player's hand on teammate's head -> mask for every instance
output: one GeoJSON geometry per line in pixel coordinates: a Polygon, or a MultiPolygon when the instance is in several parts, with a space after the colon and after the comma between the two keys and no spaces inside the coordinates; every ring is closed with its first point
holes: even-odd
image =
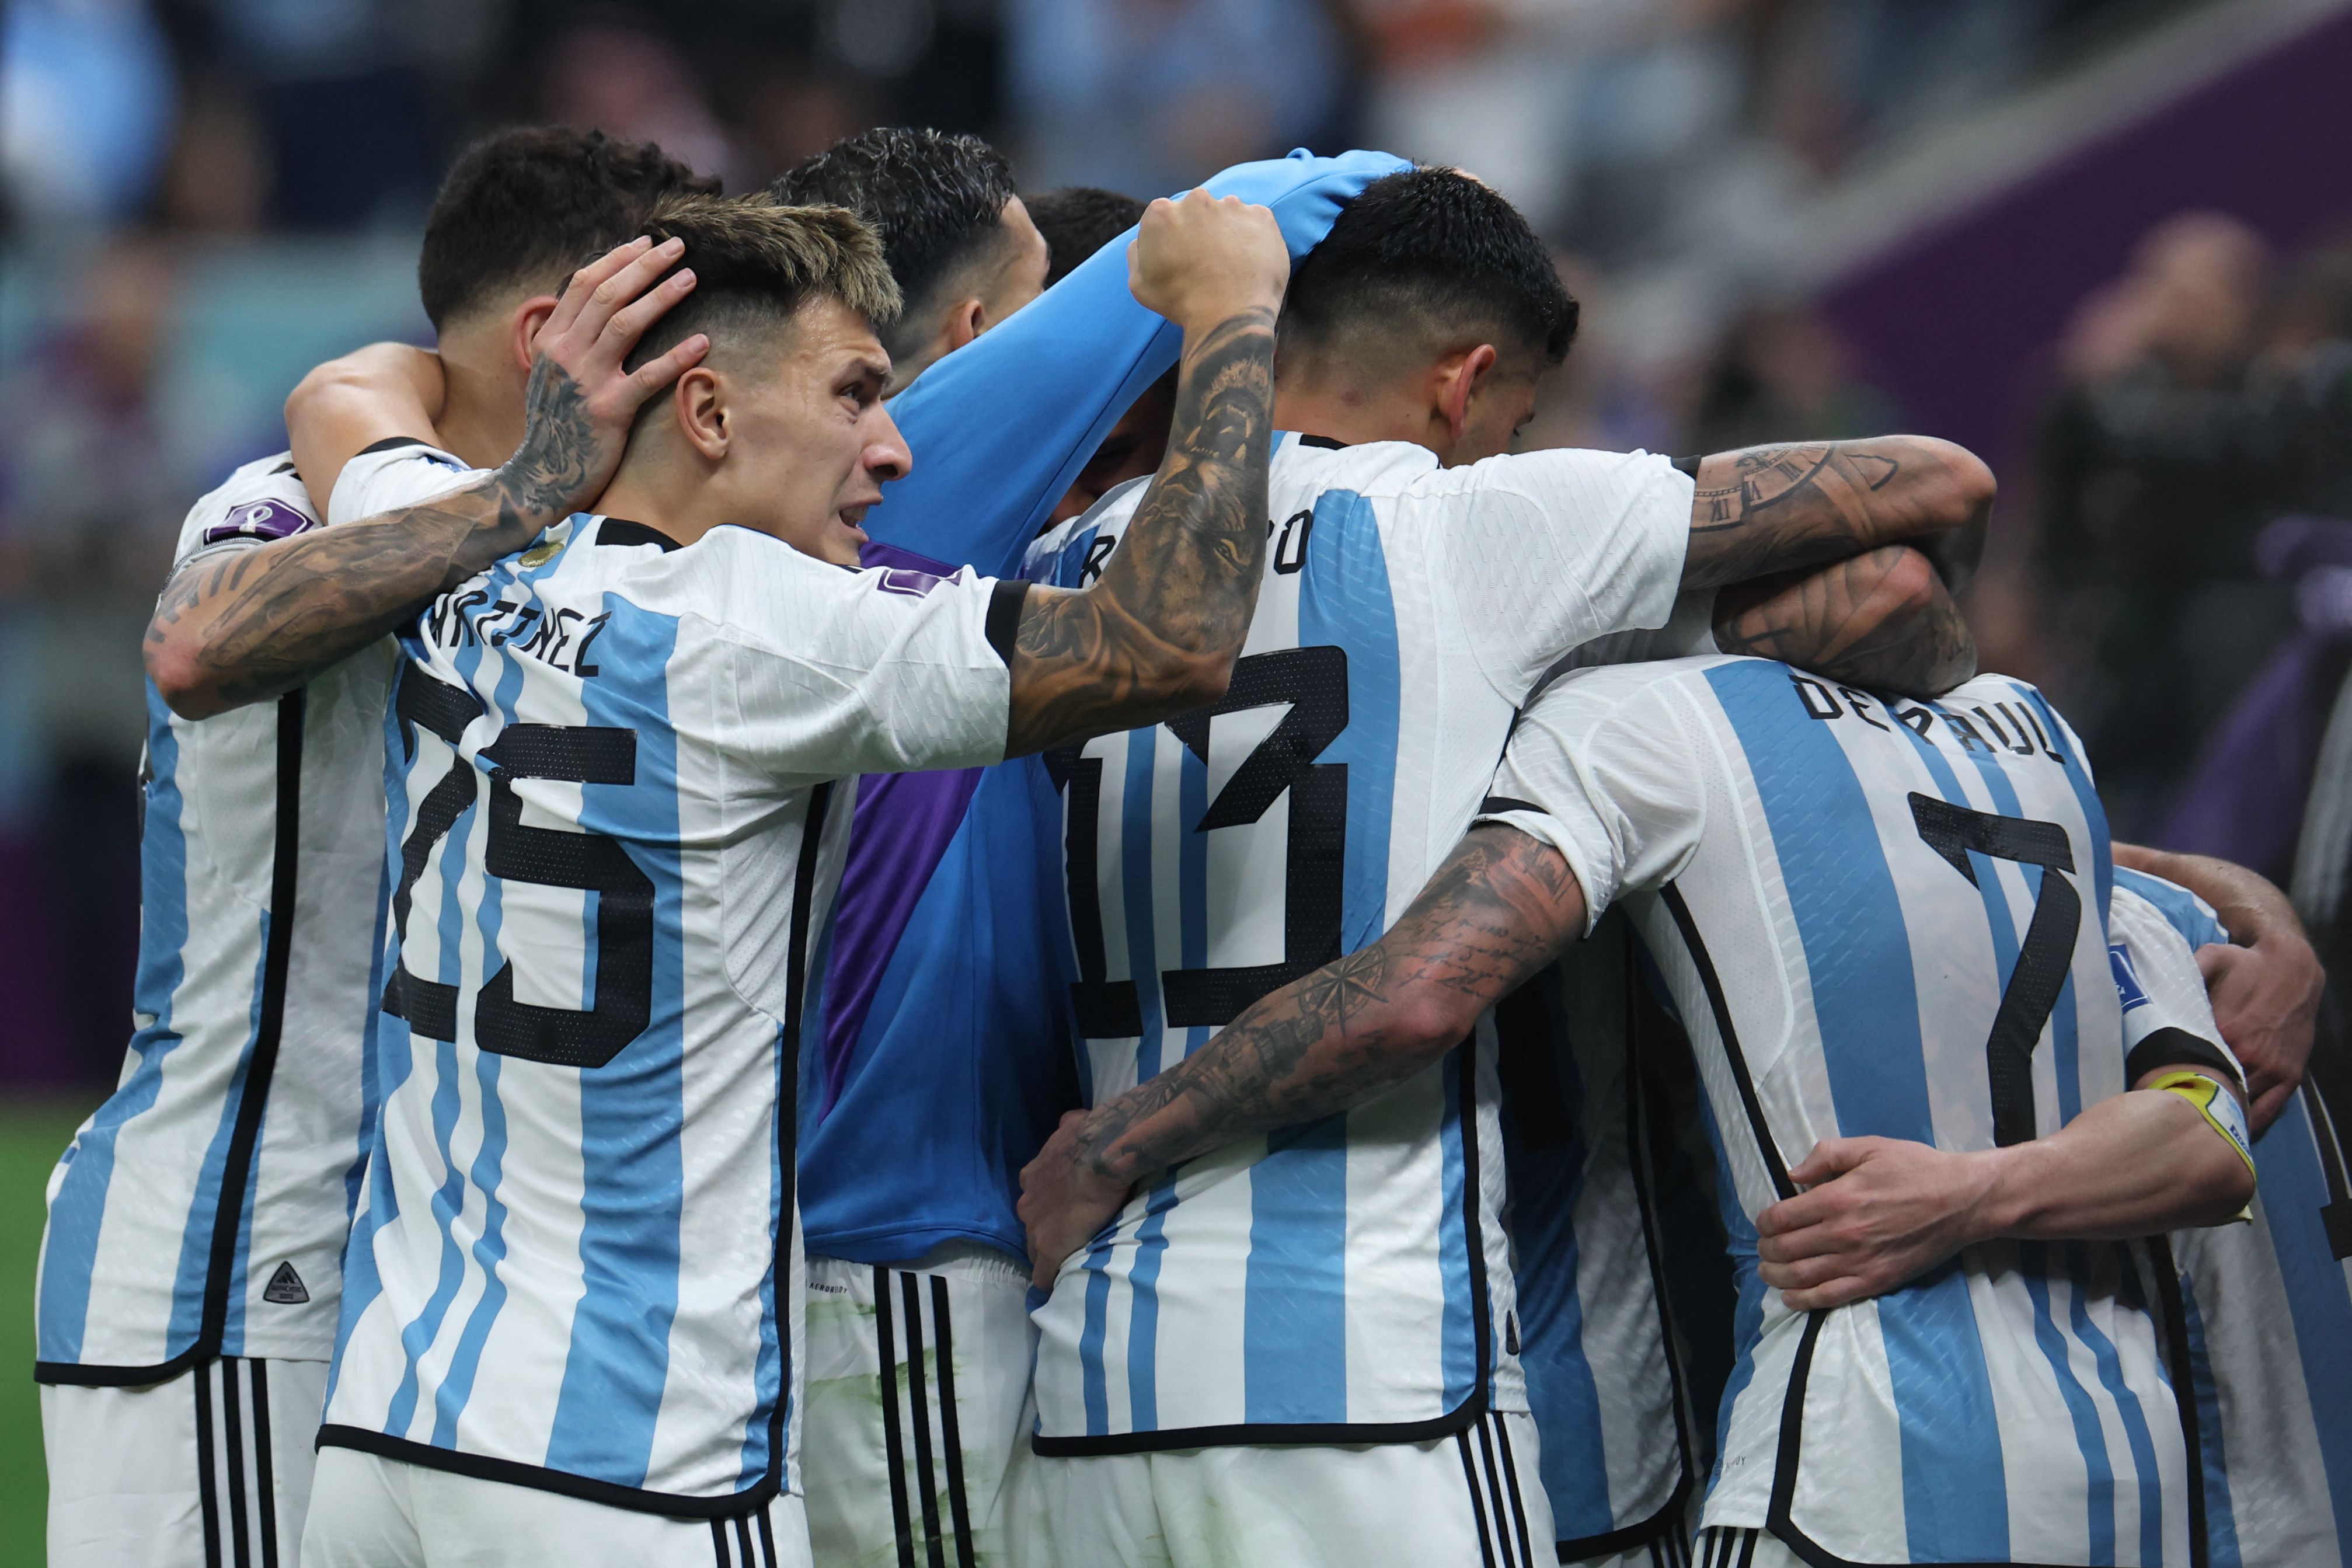
{"type": "Polygon", "coordinates": [[[685,246],[675,237],[656,246],[643,237],[615,248],[574,274],[534,341],[523,444],[508,466],[530,487],[526,492],[540,510],[560,516],[594,500],[618,466],[638,408],[705,357],[709,337],[695,333],[631,373],[624,365],[646,331],[695,287],[691,268],[677,268],[685,246]]]}
{"type": "Polygon", "coordinates": [[[2258,1138],[2276,1118],[2302,1079],[2313,1043],[2316,1012],[2326,974],[2302,934],[2274,929],[2251,947],[2215,942],[2196,953],[2221,1034],[2245,1070],[2250,1095],[2248,1116],[2251,1130],[2258,1138]]]}
{"type": "Polygon", "coordinates": [[[1126,1204],[1131,1185],[1103,1177],[1085,1160],[1077,1135],[1087,1116],[1082,1110],[1066,1112],[1046,1145],[1021,1172],[1023,1191],[1017,1211],[1026,1229],[1034,1285],[1050,1292],[1064,1262],[1106,1226],[1126,1204]]]}
{"type": "Polygon", "coordinates": [[[1255,309],[1278,310],[1289,274],[1289,256],[1277,222],[1269,209],[1195,188],[1176,200],[1156,199],[1146,210],[1129,252],[1130,288],[1139,303],[1188,330],[1204,330],[1234,315],[1255,309]]]}
{"type": "Polygon", "coordinates": [[[1986,1186],[1982,1163],[1916,1142],[1874,1137],[1823,1139],[1788,1175],[1806,1191],[1765,1208],[1757,1222],[1761,1278],[1795,1310],[1837,1307],[1894,1290],[1980,1237],[1976,1214],[1986,1186]]]}

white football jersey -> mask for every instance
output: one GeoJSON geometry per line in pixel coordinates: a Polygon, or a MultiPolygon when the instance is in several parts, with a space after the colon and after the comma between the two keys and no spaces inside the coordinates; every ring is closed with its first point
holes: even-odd
{"type": "MultiPolygon", "coordinates": [[[[1417,893],[1471,819],[1518,706],[1560,654],[1596,637],[1668,619],[1688,545],[1692,481],[1662,457],[1552,450],[1444,469],[1426,449],[1399,442],[1353,447],[1284,436],[1273,457],[1266,572],[1243,655],[1222,702],[1157,727],[1102,737],[1046,759],[1063,786],[1081,1074],[1090,1103],[1116,1095],[1202,1046],[1255,999],[1377,938],[1417,893]]],[[[1525,1409],[1516,1361],[1504,1346],[1512,1303],[1492,1046],[1483,1039],[1367,1106],[1194,1160],[1138,1198],[1096,1244],[1073,1257],[1040,1313],[1038,1452],[1071,1454],[1236,1443],[1417,1441],[1463,1429],[1485,1409],[1525,1409]]],[[[1072,588],[1098,574],[1146,491],[1139,482],[1038,542],[1031,574],[1072,588]]]]}
{"type": "Polygon", "coordinates": [[[1682,1246],[1714,1253],[1719,1245],[1703,1214],[1661,1204],[1660,1182],[1682,1172],[1654,1146],[1647,1058],[1664,1043],[1647,1036],[1674,1028],[1643,993],[1629,922],[1619,912],[1494,1009],[1517,1321],[1506,1322],[1506,1349],[1517,1352],[1540,1440],[1538,1473],[1553,1518],[1558,1561],[1570,1563],[1656,1545],[1669,1555],[1686,1537],[1688,1503],[1699,1482],[1706,1443],[1670,1306],[1668,1247],[1682,1246]]]}
{"type": "Polygon", "coordinates": [[[792,1486],[801,1315],[793,1104],[810,934],[821,920],[848,809],[830,783],[860,773],[976,765],[1002,757],[1009,716],[1008,652],[1024,585],[898,571],[843,572],[752,531],[723,526],[683,549],[644,525],[583,513],[432,604],[401,638],[404,663],[387,731],[394,931],[375,1081],[381,1108],[347,1263],[345,1309],[321,1441],[661,1513],[720,1516],[792,1486]]]}
{"type": "MultiPolygon", "coordinates": [[[[2253,1144],[2258,1184],[2249,1223],[2177,1232],[2171,1238],[2191,1363],[2205,1474],[2204,1506],[2212,1568],[2303,1568],[2352,1563],[2352,1196],[2344,1149],[2318,1080],[2311,1078],[2289,1100],[2275,1123],[2253,1144]]],[[[2195,949],[2229,940],[2210,908],[2184,889],[2138,873],[2119,869],[2109,932],[2126,1021],[2140,1037],[2170,1028],[2218,1040],[2195,949]]]]}
{"type": "Polygon", "coordinates": [[[1735,1223],[1738,1342],[1705,1525],[1767,1529],[1809,1561],[2190,1564],[2187,1445],[2138,1244],[1983,1243],[1893,1293],[1826,1312],[1793,1313],[1757,1274],[1753,1218],[1796,1190],[1787,1173],[1823,1137],[1877,1135],[1974,1151],[2031,1139],[2126,1088],[2123,1020],[2105,949],[2111,868],[2107,827],[2077,743],[2035,690],[2002,678],[1982,677],[1932,704],[1876,698],[1759,660],[1706,658],[1575,673],[1552,685],[1524,716],[1483,814],[1552,844],[1575,869],[1594,918],[1623,900],[1696,1050],[1735,1223]]]}
{"type": "MultiPolygon", "coordinates": [[[[37,1376],[46,1383],[145,1385],[211,1355],[322,1360],[331,1352],[343,1246],[364,1142],[363,1054],[374,1016],[383,873],[383,718],[394,658],[390,639],[348,658],[298,691],[195,722],[174,716],[148,685],[149,731],[142,782],[142,919],[131,1039],[117,1089],[79,1131],[52,1175],[37,1295],[37,1376]]],[[[191,509],[177,546],[174,572],[319,526],[291,458],[282,453],[246,465],[191,509]]]]}

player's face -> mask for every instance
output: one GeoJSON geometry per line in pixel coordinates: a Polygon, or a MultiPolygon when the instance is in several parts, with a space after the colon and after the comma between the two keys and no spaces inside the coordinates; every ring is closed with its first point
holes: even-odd
{"type": "Polygon", "coordinates": [[[825,300],[804,308],[781,342],[781,361],[770,377],[748,379],[736,389],[732,453],[730,487],[760,514],[758,526],[816,559],[855,567],[866,537],[860,525],[866,510],[881,498],[881,484],[910,471],[911,457],[881,397],[890,361],[866,319],[838,300],[825,300]]]}

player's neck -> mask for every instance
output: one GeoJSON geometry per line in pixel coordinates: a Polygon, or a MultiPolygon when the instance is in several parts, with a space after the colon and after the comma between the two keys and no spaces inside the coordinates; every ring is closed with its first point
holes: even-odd
{"type": "Polygon", "coordinates": [[[1427,403],[1406,389],[1365,389],[1336,378],[1286,380],[1277,377],[1273,415],[1275,428],[1334,440],[1351,446],[1391,441],[1412,442],[1428,447],[1432,421],[1427,403]]]}
{"type": "Polygon", "coordinates": [[[436,425],[444,447],[474,468],[496,468],[512,456],[523,438],[525,375],[513,363],[504,342],[478,342],[467,333],[446,334],[439,347],[447,387],[443,410],[436,425]]]}
{"type": "Polygon", "coordinates": [[[588,509],[595,513],[641,523],[682,546],[693,543],[714,528],[727,521],[709,486],[695,483],[659,460],[662,453],[639,451],[627,457],[605,490],[588,509]]]}

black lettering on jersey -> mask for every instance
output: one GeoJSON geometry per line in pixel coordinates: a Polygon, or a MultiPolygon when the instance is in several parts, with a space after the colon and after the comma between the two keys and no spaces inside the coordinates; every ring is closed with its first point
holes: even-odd
{"type": "Polygon", "coordinates": [[[418,627],[427,639],[442,647],[455,648],[476,645],[509,648],[583,679],[598,675],[599,668],[583,660],[588,648],[610,616],[609,612],[590,619],[575,609],[562,606],[551,612],[540,605],[500,600],[491,605],[488,592],[478,589],[440,598],[419,617],[418,627]]]}
{"type": "Polygon", "coordinates": [[[611,618],[612,612],[607,611],[591,619],[586,626],[575,654],[572,672],[584,679],[601,674],[600,667],[587,662],[587,655],[591,646],[611,618]]]}
{"type": "MultiPolygon", "coordinates": [[[[1273,551],[1274,571],[1279,574],[1295,574],[1303,568],[1314,521],[1312,510],[1302,510],[1282,522],[1279,538],[1275,541],[1273,551]]],[[[1272,538],[1275,525],[1269,520],[1268,531],[1272,538]]]]}
{"type": "Polygon", "coordinates": [[[1969,853],[2042,868],[2033,910],[1990,1030],[1986,1047],[1994,1141],[2000,1147],[2012,1146],[2038,1136],[2032,1068],[2035,1047],[2066,982],[2082,917],[2082,901],[2069,877],[2076,869],[2070,840],[2061,825],[1975,811],[1916,791],[1908,795],[1918,837],[1973,886],[1981,886],[1969,853]]]}
{"type": "Polygon", "coordinates": [[[1790,679],[1808,715],[1818,721],[1827,721],[1841,717],[1843,710],[1827,687],[1818,680],[1792,673],[1790,679]]]}
{"type": "MultiPolygon", "coordinates": [[[[1979,705],[1974,710],[1977,716],[2001,744],[2014,754],[2030,756],[2035,754],[2036,749],[2031,738],[2021,726],[2018,726],[2019,741],[2011,741],[2007,731],[1996,718],[1979,705]]],[[[2009,711],[2000,704],[1994,707],[2005,714],[2009,711]]],[[[2017,724],[2013,714],[2009,716],[2011,724],[2017,724]]]]}
{"type": "Polygon", "coordinates": [[[537,606],[519,606],[516,614],[509,624],[501,628],[490,640],[491,646],[503,647],[512,642],[517,637],[524,635],[541,616],[542,612],[537,606]]]}
{"type": "Polygon", "coordinates": [[[1088,544],[1078,574],[1079,586],[1083,588],[1090,585],[1100,578],[1106,563],[1118,545],[1118,538],[1098,533],[1088,544]]]}
{"type": "Polygon", "coordinates": [[[1909,728],[1923,740],[1927,738],[1929,730],[1936,719],[1934,712],[1924,707],[1916,705],[1907,709],[1896,710],[1895,716],[1898,721],[1909,728]]]}
{"type": "Polygon", "coordinates": [[[1871,717],[1867,710],[1875,700],[1849,687],[1840,686],[1837,690],[1846,700],[1854,717],[1874,728],[1891,733],[1890,727],[1871,717]]]}
{"type": "Polygon", "coordinates": [[[559,609],[555,614],[541,616],[528,640],[516,646],[517,652],[551,663],[550,654],[559,644],[560,620],[564,613],[577,616],[577,612],[559,609]]]}
{"type": "Polygon", "coordinates": [[[458,647],[470,640],[466,623],[466,612],[474,605],[486,602],[490,597],[487,590],[474,589],[460,595],[442,596],[425,618],[427,631],[431,641],[448,646],[454,635],[458,647]]]}
{"type": "Polygon", "coordinates": [[[1994,704],[2000,712],[2010,717],[2011,724],[2022,734],[2029,734],[2042,753],[2063,767],[2067,760],[2052,742],[2050,737],[2040,722],[2031,702],[2021,699],[2017,705],[2018,711],[2014,714],[2007,702],[1994,704]]]}
{"type": "Polygon", "coordinates": [[[514,637],[509,638],[509,643],[518,652],[536,658],[542,657],[544,650],[551,641],[555,622],[552,616],[534,611],[534,618],[526,635],[522,628],[518,628],[514,637]]]}
{"type": "Polygon", "coordinates": [[[1959,740],[1964,752],[1974,751],[1993,752],[1997,749],[1985,741],[1967,718],[1959,714],[1947,711],[1943,715],[1948,726],[1959,740]]]}
{"type": "Polygon", "coordinates": [[[508,601],[501,598],[473,617],[471,627],[474,637],[488,646],[495,646],[490,629],[492,623],[520,607],[517,602],[508,601]]]}

